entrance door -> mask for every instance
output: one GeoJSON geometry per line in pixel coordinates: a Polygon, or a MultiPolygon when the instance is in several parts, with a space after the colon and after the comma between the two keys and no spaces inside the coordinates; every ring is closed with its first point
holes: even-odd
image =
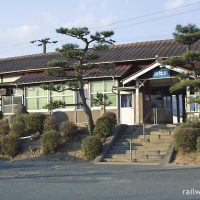
{"type": "MultiPolygon", "coordinates": [[[[160,123],[172,123],[173,121],[172,103],[172,97],[169,91],[169,88],[167,87],[165,88],[159,88],[151,89],[151,107],[153,108],[157,108],[157,122],[160,123]]],[[[153,122],[153,117],[154,119],[153,113],[151,117],[151,122],[153,122]]]]}
{"type": "Polygon", "coordinates": [[[133,93],[131,92],[123,92],[120,97],[121,97],[120,100],[120,107],[121,105],[120,112],[120,118],[121,124],[125,124],[132,125],[134,124],[134,117],[133,100],[133,93]]]}

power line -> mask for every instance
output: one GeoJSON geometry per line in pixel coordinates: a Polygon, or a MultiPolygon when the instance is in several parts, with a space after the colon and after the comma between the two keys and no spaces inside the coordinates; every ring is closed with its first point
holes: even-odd
{"type": "Polygon", "coordinates": [[[146,20],[132,24],[125,25],[113,28],[112,29],[116,30],[114,29],[119,29],[131,26],[133,26],[146,23],[149,22],[157,21],[168,18],[175,16],[184,14],[198,11],[200,10],[200,8],[199,8],[197,9],[196,9],[188,11],[178,13],[167,16],[159,17],[160,18],[155,18],[147,20],[146,20]]]}
{"type": "MultiPolygon", "coordinates": [[[[171,11],[172,11],[186,7],[190,6],[194,6],[195,5],[200,4],[200,2],[195,2],[197,3],[186,4],[186,5],[171,9],[165,10],[160,11],[151,13],[145,15],[137,16],[139,17],[130,18],[114,22],[107,25],[101,26],[97,26],[92,28],[92,29],[100,27],[113,26],[111,25],[123,23],[129,21],[133,21],[138,19],[147,17],[164,13],[171,11]]],[[[146,23],[148,22],[157,21],[162,19],[169,18],[175,16],[184,14],[197,11],[200,10],[200,9],[194,9],[189,11],[181,12],[167,16],[165,16],[157,18],[157,17],[152,19],[146,20],[132,24],[125,25],[113,28],[114,30],[119,29],[126,27],[133,26],[146,23]]],[[[6,48],[10,48],[20,46],[25,44],[27,43],[19,43],[9,46],[4,47],[6,48]]],[[[52,39],[58,38],[61,36],[54,36],[56,37],[52,37],[52,39]]],[[[65,40],[61,40],[59,41],[63,41],[65,40]]],[[[26,46],[25,48],[27,48],[26,46]]]]}
{"type": "Polygon", "coordinates": [[[190,6],[197,5],[195,4],[200,4],[200,2],[194,2],[196,3],[186,4],[185,5],[170,9],[164,10],[159,11],[150,13],[145,15],[137,16],[138,17],[129,18],[121,20],[111,23],[110,23],[106,25],[104,25],[92,27],[93,28],[105,27],[117,24],[126,22],[128,21],[137,20],[141,18],[147,17],[160,14],[172,11],[183,8],[190,6]]]}

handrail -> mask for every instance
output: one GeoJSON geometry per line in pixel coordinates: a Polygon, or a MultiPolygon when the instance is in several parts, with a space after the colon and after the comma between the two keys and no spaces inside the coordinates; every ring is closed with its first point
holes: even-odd
{"type": "MultiPolygon", "coordinates": [[[[145,117],[142,123],[140,123],[138,128],[136,129],[135,133],[136,133],[140,130],[141,126],[142,128],[143,133],[144,141],[146,141],[145,134],[145,123],[151,112],[153,109],[153,115],[155,112],[154,120],[154,124],[157,125],[157,108],[154,108],[150,110],[145,117]]],[[[130,155],[130,162],[132,162],[132,138],[130,138],[128,139],[129,143],[130,155]]]]}

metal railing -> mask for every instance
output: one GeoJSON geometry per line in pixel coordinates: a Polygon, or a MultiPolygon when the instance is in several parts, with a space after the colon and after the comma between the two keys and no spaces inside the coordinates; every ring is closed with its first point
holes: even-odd
{"type": "MultiPolygon", "coordinates": [[[[145,117],[143,121],[143,124],[142,122],[136,130],[135,133],[136,135],[142,127],[142,132],[144,141],[146,142],[145,127],[145,123],[147,119],[153,110],[153,120],[154,124],[153,122],[154,125],[158,125],[158,118],[157,113],[158,115],[157,108],[153,108],[153,109],[148,112],[148,113],[145,117]]],[[[130,162],[132,162],[132,138],[130,138],[128,139],[129,143],[130,158],[130,162]]]]}

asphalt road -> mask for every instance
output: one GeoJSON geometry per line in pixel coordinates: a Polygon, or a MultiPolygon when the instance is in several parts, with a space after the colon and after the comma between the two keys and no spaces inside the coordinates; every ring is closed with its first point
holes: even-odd
{"type": "Polygon", "coordinates": [[[200,168],[196,167],[192,168],[165,166],[137,166],[131,165],[127,166],[123,165],[95,165],[87,162],[71,161],[31,161],[5,162],[0,162],[0,200],[100,200],[104,199],[131,200],[163,200],[200,199],[200,194],[195,195],[191,192],[195,190],[200,190],[200,168]],[[190,190],[191,194],[186,194],[186,190],[190,190]],[[184,194],[183,196],[183,190],[185,190],[184,194]]]}

